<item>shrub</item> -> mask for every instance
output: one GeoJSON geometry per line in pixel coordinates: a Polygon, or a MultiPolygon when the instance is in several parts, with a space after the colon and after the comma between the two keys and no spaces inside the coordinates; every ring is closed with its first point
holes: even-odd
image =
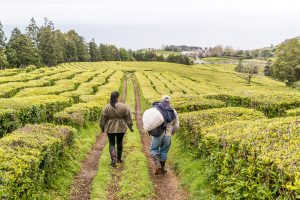
{"type": "Polygon", "coordinates": [[[211,126],[218,123],[224,123],[229,121],[240,120],[250,120],[255,119],[264,118],[263,113],[252,109],[232,107],[226,108],[218,108],[201,111],[197,111],[186,113],[180,115],[180,125],[179,136],[186,144],[191,145],[197,145],[199,140],[202,138],[202,129],[208,126],[211,126]]]}
{"type": "Polygon", "coordinates": [[[99,104],[98,102],[91,102],[87,103],[81,103],[75,104],[71,107],[69,107],[62,111],[55,114],[54,116],[55,122],[59,124],[63,124],[73,126],[77,128],[84,127],[85,127],[89,124],[87,123],[98,120],[101,113],[103,104],[99,104]]]}
{"type": "Polygon", "coordinates": [[[240,106],[257,109],[258,110],[264,112],[267,117],[274,117],[286,115],[286,110],[288,109],[295,108],[300,106],[300,100],[298,95],[286,94],[275,94],[269,95],[263,94],[246,97],[234,95],[224,94],[220,94],[216,95],[210,95],[206,97],[208,98],[217,99],[226,102],[227,105],[232,106],[240,106]]]}
{"type": "Polygon", "coordinates": [[[48,124],[44,124],[40,125],[27,125],[0,139],[0,199],[35,199],[34,194],[37,194],[40,189],[47,186],[51,182],[51,178],[56,174],[56,167],[59,162],[59,159],[66,147],[72,143],[73,137],[76,131],[74,129],[64,126],[56,126],[48,124]]]}
{"type": "Polygon", "coordinates": [[[223,102],[218,100],[211,99],[207,99],[202,97],[196,96],[192,96],[188,97],[184,97],[176,98],[173,100],[172,106],[176,109],[177,112],[189,112],[193,111],[204,110],[208,109],[215,108],[225,107],[227,105],[223,102]]]}
{"type": "Polygon", "coordinates": [[[38,96],[22,98],[16,98],[18,97],[7,99],[0,99],[0,121],[2,122],[0,128],[0,138],[6,133],[13,130],[21,125],[24,125],[29,123],[33,123],[52,122],[54,113],[58,112],[62,110],[66,107],[71,106],[73,102],[72,99],[64,97],[60,97],[53,95],[46,95],[42,96],[38,96]]]}
{"type": "Polygon", "coordinates": [[[218,170],[217,179],[213,185],[229,199],[239,199],[243,198],[252,199],[295,199],[299,197],[300,193],[299,177],[300,171],[299,163],[300,161],[299,149],[300,143],[300,122],[299,118],[277,118],[275,119],[268,119],[253,121],[238,121],[232,122],[222,125],[216,125],[203,131],[202,139],[199,143],[198,148],[210,150],[201,154],[208,160],[213,162],[218,170]]]}

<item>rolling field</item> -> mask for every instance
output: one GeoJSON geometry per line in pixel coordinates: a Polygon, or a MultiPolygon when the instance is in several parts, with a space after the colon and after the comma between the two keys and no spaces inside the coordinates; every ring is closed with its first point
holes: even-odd
{"type": "MultiPolygon", "coordinates": [[[[261,75],[255,76],[249,86],[244,75],[234,72],[234,65],[226,64],[209,64],[188,66],[176,64],[155,62],[105,62],[83,63],[68,63],[49,68],[40,68],[10,69],[0,71],[0,199],[69,199],[74,177],[79,173],[82,163],[98,137],[102,134],[95,124],[98,120],[103,106],[108,102],[111,91],[116,90],[128,95],[125,99],[133,114],[138,111],[135,103],[139,102],[142,110],[149,108],[152,102],[160,100],[162,95],[171,95],[173,106],[180,114],[181,127],[175,136],[171,152],[169,165],[177,174],[186,199],[300,199],[300,117],[300,95],[298,90],[287,88],[285,84],[261,75]],[[136,82],[140,96],[140,102],[133,96],[138,95],[134,89],[136,82]]],[[[108,167],[109,157],[106,145],[97,165],[98,170],[92,183],[90,194],[92,199],[108,199],[114,191],[114,199],[155,199],[159,197],[159,192],[149,170],[150,163],[143,149],[143,134],[135,127],[135,132],[127,134],[125,138],[125,165],[114,172],[108,167]],[[114,179],[120,182],[115,191],[108,189],[114,179]]]]}

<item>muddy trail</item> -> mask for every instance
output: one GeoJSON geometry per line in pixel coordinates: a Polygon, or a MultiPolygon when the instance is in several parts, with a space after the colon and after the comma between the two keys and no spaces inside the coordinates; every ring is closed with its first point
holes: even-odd
{"type": "MultiPolygon", "coordinates": [[[[70,198],[73,200],[89,200],[90,198],[92,188],[92,184],[93,180],[97,174],[98,168],[98,164],[101,154],[106,143],[107,138],[107,134],[102,133],[97,136],[95,144],[92,147],[85,160],[83,161],[80,172],[76,175],[71,189],[71,193],[70,198]]],[[[109,191],[109,197],[112,197],[107,199],[114,199],[116,193],[117,195],[118,188],[116,184],[112,184],[109,191]]],[[[125,77],[123,84],[122,99],[121,97],[122,102],[125,102],[126,96],[126,87],[127,83],[125,77]]],[[[121,178],[117,175],[121,173],[114,172],[112,175],[114,181],[112,181],[113,183],[117,182],[121,178]]],[[[120,170],[122,169],[118,169],[118,171],[120,170]]]]}
{"type": "MultiPolygon", "coordinates": [[[[112,179],[110,184],[108,188],[108,194],[107,199],[110,200],[114,200],[118,199],[117,196],[117,195],[120,190],[119,183],[121,179],[122,172],[124,168],[123,164],[117,164],[115,168],[112,172],[112,179]]],[[[123,85],[122,96],[121,100],[124,104],[125,103],[127,91],[127,79],[126,75],[124,76],[123,85]]],[[[126,158],[124,157],[127,156],[123,154],[123,158],[121,158],[125,161],[126,158]]]]}
{"type": "Polygon", "coordinates": [[[148,160],[148,165],[151,179],[155,187],[156,197],[156,199],[161,200],[182,200],[187,199],[187,192],[180,187],[180,184],[179,179],[173,169],[167,166],[167,173],[163,175],[155,175],[155,164],[150,154],[149,150],[151,143],[151,138],[148,134],[144,132],[142,122],[142,115],[140,97],[139,89],[136,83],[135,79],[132,79],[134,87],[134,90],[136,102],[136,109],[135,107],[136,119],[137,125],[140,132],[143,145],[143,149],[146,156],[148,160]]]}
{"type": "Polygon", "coordinates": [[[97,173],[98,167],[98,162],[106,142],[106,134],[101,134],[97,136],[96,143],[93,145],[91,150],[82,164],[80,172],[76,175],[71,191],[71,199],[74,200],[89,200],[91,192],[92,182],[97,173]]]}

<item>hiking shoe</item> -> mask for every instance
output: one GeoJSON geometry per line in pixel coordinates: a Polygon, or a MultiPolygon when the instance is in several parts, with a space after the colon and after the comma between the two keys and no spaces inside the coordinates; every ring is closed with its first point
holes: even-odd
{"type": "Polygon", "coordinates": [[[156,168],[155,175],[163,174],[162,173],[162,169],[160,168],[156,168]]]}
{"type": "Polygon", "coordinates": [[[161,164],[159,155],[154,155],[153,157],[156,167],[155,175],[157,175],[161,174],[162,167],[161,164]]]}
{"type": "Polygon", "coordinates": [[[122,163],[123,163],[123,160],[122,159],[118,159],[117,162],[122,163]]]}
{"type": "Polygon", "coordinates": [[[163,174],[167,173],[167,170],[165,168],[165,163],[167,162],[164,161],[162,161],[160,162],[162,167],[161,172],[161,174],[163,174]]]}
{"type": "Polygon", "coordinates": [[[116,159],[114,157],[111,162],[111,166],[114,167],[116,167],[116,159]]]}

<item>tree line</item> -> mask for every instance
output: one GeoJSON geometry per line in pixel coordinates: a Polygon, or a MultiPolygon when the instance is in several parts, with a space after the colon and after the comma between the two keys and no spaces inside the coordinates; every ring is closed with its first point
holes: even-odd
{"type": "Polygon", "coordinates": [[[199,58],[212,57],[220,57],[244,59],[251,59],[255,58],[260,59],[266,59],[274,56],[276,49],[276,47],[272,45],[269,47],[264,48],[260,49],[250,50],[237,50],[230,46],[226,46],[218,45],[214,47],[201,47],[182,45],[167,45],[162,48],[166,51],[170,51],[181,52],[183,51],[190,52],[196,56],[201,57],[199,58]]]}
{"type": "Polygon", "coordinates": [[[171,55],[166,58],[160,55],[156,55],[154,51],[149,50],[145,51],[137,51],[127,50],[124,48],[118,48],[114,45],[103,44],[97,45],[97,44],[94,38],[90,42],[86,42],[84,37],[79,35],[75,30],[70,30],[65,33],[55,28],[54,23],[46,18],[44,20],[44,24],[39,27],[33,17],[23,34],[18,28],[14,28],[9,39],[6,38],[1,21],[0,24],[0,68],[3,69],[11,67],[22,68],[30,65],[41,66],[54,66],[61,63],[70,62],[80,62],[113,61],[150,61],[171,62],[185,64],[193,64],[193,61],[186,56],[181,55],[177,56],[171,55]]]}

